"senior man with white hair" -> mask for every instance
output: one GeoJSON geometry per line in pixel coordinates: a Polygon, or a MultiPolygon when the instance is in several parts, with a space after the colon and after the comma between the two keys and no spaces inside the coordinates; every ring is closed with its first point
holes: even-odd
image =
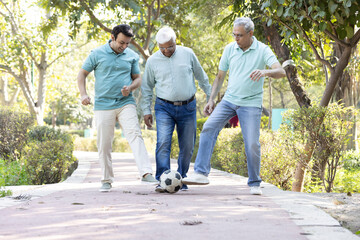
{"type": "MultiPolygon", "coordinates": [[[[211,88],[207,76],[193,51],[189,48],[176,45],[176,33],[169,27],[163,27],[157,32],[156,39],[160,50],[153,54],[147,61],[143,78],[142,89],[142,101],[141,105],[144,115],[144,120],[146,125],[151,128],[153,123],[153,119],[151,111],[151,106],[154,87],[156,96],[155,107],[156,126],[157,132],[156,157],[156,179],[159,179],[162,173],[170,168],[170,163],[171,141],[175,125],[177,131],[179,144],[178,171],[184,179],[187,175],[194,147],[196,135],[196,102],[195,95],[196,91],[195,78],[198,82],[200,87],[209,98],[211,92],[211,88]]],[[[165,192],[159,185],[154,190],[158,192],[165,192]]],[[[186,190],[188,185],[183,185],[182,190],[186,190]]]]}
{"type": "Polygon", "coordinates": [[[253,36],[254,30],[254,23],[250,18],[242,17],[234,20],[233,33],[234,41],[226,46],[220,61],[218,74],[214,81],[210,98],[204,109],[204,114],[210,115],[203,127],[200,137],[199,148],[195,162],[194,169],[194,174],[183,179],[183,183],[197,185],[202,185],[209,184],[208,175],[211,169],[210,162],[212,154],[219,132],[231,117],[238,116],[244,141],[248,172],[248,185],[250,188],[250,193],[254,195],[261,195],[260,182],[261,184],[260,171],[261,154],[259,138],[260,136],[260,126],[262,107],[264,77],[280,78],[285,76],[285,72],[272,51],[268,46],[258,40],[253,36]],[[229,69],[229,76],[227,90],[221,102],[215,107],[215,98],[220,90],[226,76],[229,69]],[[270,68],[266,70],[266,65],[270,68]]]}

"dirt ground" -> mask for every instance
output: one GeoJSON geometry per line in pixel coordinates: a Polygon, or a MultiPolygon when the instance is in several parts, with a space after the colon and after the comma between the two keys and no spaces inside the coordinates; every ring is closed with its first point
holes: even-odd
{"type": "MultiPolygon", "coordinates": [[[[332,202],[333,204],[326,207],[320,207],[338,221],[342,226],[348,229],[355,234],[360,231],[360,193],[352,194],[349,196],[345,193],[313,193],[317,196],[332,202]]],[[[359,238],[360,240],[360,234],[358,234],[359,238]]]]}

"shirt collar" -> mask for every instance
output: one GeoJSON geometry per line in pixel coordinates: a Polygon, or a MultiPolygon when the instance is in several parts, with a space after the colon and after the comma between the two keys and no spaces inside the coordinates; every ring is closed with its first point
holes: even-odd
{"type": "MultiPolygon", "coordinates": [[[[257,47],[258,42],[255,36],[252,36],[253,41],[251,45],[245,52],[248,51],[256,49],[257,47]]],[[[235,49],[241,50],[239,46],[236,42],[235,40],[234,44],[235,42],[235,49]]]]}
{"type": "Polygon", "coordinates": [[[167,58],[171,58],[174,57],[174,56],[178,50],[178,47],[180,46],[176,45],[176,48],[173,54],[169,57],[165,56],[160,49],[158,51],[160,52],[160,56],[167,58]]]}
{"type": "Polygon", "coordinates": [[[112,41],[111,39],[105,44],[106,52],[110,54],[113,53],[117,55],[119,55],[126,54],[126,53],[128,49],[127,48],[122,52],[124,53],[117,54],[110,46],[110,42],[112,41]]]}

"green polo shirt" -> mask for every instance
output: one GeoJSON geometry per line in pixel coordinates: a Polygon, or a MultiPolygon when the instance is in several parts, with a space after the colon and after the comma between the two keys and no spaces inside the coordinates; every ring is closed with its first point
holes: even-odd
{"type": "Polygon", "coordinates": [[[257,41],[258,40],[253,36],[253,43],[245,52],[238,46],[236,42],[232,42],[226,46],[220,61],[219,68],[222,71],[229,71],[228,87],[223,99],[238,106],[258,107],[262,107],[263,92],[264,76],[257,82],[250,79],[250,74],[257,69],[264,70],[266,66],[270,67],[274,64],[278,62],[277,58],[269,47],[261,42],[257,41]]]}
{"type": "Polygon", "coordinates": [[[206,94],[208,99],[211,93],[211,87],[208,80],[208,76],[206,74],[192,49],[181,46],[176,46],[176,50],[171,57],[165,57],[160,50],[155,53],[147,60],[141,89],[142,91],[142,98],[141,105],[144,115],[151,114],[151,106],[154,87],[157,97],[171,101],[183,101],[193,97],[197,90],[195,83],[195,79],[197,80],[200,87],[206,94]]]}
{"type": "Polygon", "coordinates": [[[102,46],[93,50],[92,51],[83,64],[82,69],[90,72],[94,70],[95,80],[95,97],[94,110],[107,110],[119,108],[128,104],[135,104],[135,101],[131,93],[127,96],[122,96],[121,89],[125,86],[129,86],[132,82],[131,74],[140,74],[139,61],[139,55],[127,47],[122,54],[117,54],[111,49],[110,45],[111,39],[109,42],[102,46]]]}

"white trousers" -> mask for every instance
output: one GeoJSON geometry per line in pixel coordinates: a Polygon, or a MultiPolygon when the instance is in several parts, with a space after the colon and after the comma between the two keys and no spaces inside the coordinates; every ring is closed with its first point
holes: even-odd
{"type": "Polygon", "coordinates": [[[107,110],[99,110],[95,111],[95,117],[97,129],[97,144],[102,174],[101,182],[103,183],[107,182],[111,184],[114,180],[114,176],[112,164],[112,159],[111,155],[114,136],[114,132],[116,121],[118,121],[125,136],[132,150],[140,175],[141,176],[147,173],[152,173],[152,167],[144,142],[139,124],[135,105],[129,104],[117,109],[107,110]]]}

